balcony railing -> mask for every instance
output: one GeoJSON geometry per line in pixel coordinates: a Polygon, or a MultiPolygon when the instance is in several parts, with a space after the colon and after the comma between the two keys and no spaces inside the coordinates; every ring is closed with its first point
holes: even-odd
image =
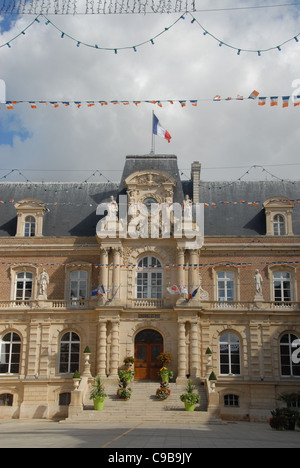
{"type": "Polygon", "coordinates": [[[201,303],[201,307],[205,310],[230,310],[247,311],[251,311],[259,309],[269,311],[276,310],[300,311],[300,302],[277,302],[273,301],[263,302],[259,303],[259,307],[257,302],[244,302],[240,301],[230,302],[209,301],[201,303]]]}
{"type": "Polygon", "coordinates": [[[163,308],[164,306],[164,299],[133,299],[132,304],[133,308],[145,309],[146,308],[163,308]]]}
{"type": "MultiPolygon", "coordinates": [[[[199,310],[216,311],[248,311],[248,312],[261,310],[278,312],[283,311],[300,311],[300,302],[283,302],[271,301],[258,303],[254,302],[245,302],[239,301],[231,302],[203,301],[196,305],[199,310]]],[[[58,310],[87,309],[93,309],[98,307],[98,300],[81,300],[74,299],[70,300],[48,300],[44,301],[34,300],[26,300],[0,301],[0,310],[35,310],[44,309],[56,311],[58,310]]],[[[150,309],[160,309],[168,306],[172,308],[171,302],[170,304],[164,299],[131,299],[124,303],[122,307],[129,309],[137,309],[141,310],[150,309]]],[[[182,307],[189,307],[189,302],[182,303],[182,307]]],[[[190,303],[191,307],[195,307],[195,304],[190,303]]],[[[109,303],[105,305],[110,306],[109,303]]]]}
{"type": "Polygon", "coordinates": [[[34,300],[14,300],[12,301],[0,301],[0,309],[35,309],[44,308],[57,310],[58,309],[81,309],[93,307],[95,306],[95,301],[83,300],[48,300],[44,301],[34,300]]]}

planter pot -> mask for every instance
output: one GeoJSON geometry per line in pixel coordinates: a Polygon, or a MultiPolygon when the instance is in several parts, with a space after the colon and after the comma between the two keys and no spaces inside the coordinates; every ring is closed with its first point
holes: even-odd
{"type": "Polygon", "coordinates": [[[286,427],[286,430],[291,431],[295,431],[296,423],[295,421],[288,421],[288,423],[286,427]]]}
{"type": "Polygon", "coordinates": [[[185,403],[185,410],[191,412],[192,412],[195,410],[195,406],[197,405],[193,404],[185,403]]]}
{"type": "Polygon", "coordinates": [[[105,399],[97,399],[93,400],[94,402],[94,409],[97,411],[102,411],[104,407],[104,405],[105,399]]]}

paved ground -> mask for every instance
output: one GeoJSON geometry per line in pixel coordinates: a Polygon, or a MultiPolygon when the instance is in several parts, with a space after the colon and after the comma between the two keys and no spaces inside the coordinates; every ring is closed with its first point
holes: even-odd
{"type": "Polygon", "coordinates": [[[120,448],[133,449],[157,448],[162,449],[175,449],[213,448],[300,448],[300,431],[290,432],[277,432],[270,429],[267,424],[247,423],[229,423],[225,425],[192,426],[186,425],[181,427],[170,425],[159,426],[148,424],[141,424],[135,427],[127,425],[102,425],[98,423],[62,424],[57,422],[36,420],[32,421],[6,421],[0,420],[0,448],[106,448],[112,450],[120,448]]]}

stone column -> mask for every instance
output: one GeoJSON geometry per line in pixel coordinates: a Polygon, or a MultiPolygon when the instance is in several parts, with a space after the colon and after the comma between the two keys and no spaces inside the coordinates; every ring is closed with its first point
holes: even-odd
{"type": "Polygon", "coordinates": [[[120,273],[121,271],[120,266],[120,262],[122,250],[120,247],[118,247],[113,249],[113,278],[112,283],[113,281],[113,287],[112,296],[114,304],[119,303],[120,303],[120,299],[121,285],[120,280],[121,276],[120,273]]]}
{"type": "Polygon", "coordinates": [[[98,332],[97,337],[98,341],[97,352],[97,368],[96,366],[97,375],[101,377],[102,378],[106,378],[107,376],[106,364],[107,360],[107,322],[105,321],[100,321],[98,325],[98,332]]]}
{"type": "MultiPolygon", "coordinates": [[[[178,270],[177,280],[179,288],[183,286],[188,286],[186,285],[185,276],[185,270],[183,266],[185,262],[185,249],[178,246],[177,251],[177,272],[178,270]]],[[[182,294],[176,303],[179,305],[183,302],[184,302],[187,297],[187,295],[183,296],[182,294]]]]}
{"type": "MultiPolygon", "coordinates": [[[[189,291],[191,295],[198,287],[199,285],[199,276],[198,272],[199,258],[199,254],[198,250],[191,250],[190,253],[190,259],[189,264],[191,265],[189,271],[189,291]]],[[[193,299],[196,299],[198,296],[199,290],[196,295],[193,299]]]]}
{"type": "Polygon", "coordinates": [[[102,266],[101,271],[101,275],[102,283],[106,291],[108,288],[108,277],[109,273],[108,264],[108,257],[110,249],[111,248],[102,248],[100,252],[100,263],[102,266]]]}
{"type": "Polygon", "coordinates": [[[185,321],[181,321],[179,322],[178,323],[178,376],[177,380],[185,380],[187,372],[186,371],[186,334],[185,325],[186,325],[185,321]]]}
{"type": "MultiPolygon", "coordinates": [[[[106,292],[108,290],[109,274],[108,261],[108,257],[110,249],[111,248],[101,248],[100,253],[100,265],[99,283],[99,287],[103,285],[106,292]]],[[[99,306],[107,301],[107,295],[106,293],[104,297],[100,297],[99,302],[99,306]]]]}
{"type": "Polygon", "coordinates": [[[190,348],[190,369],[191,377],[195,379],[199,377],[200,376],[199,365],[199,341],[198,326],[198,322],[194,320],[191,324],[190,348]]]}
{"type": "Polygon", "coordinates": [[[183,267],[185,260],[185,249],[183,248],[177,248],[177,258],[178,276],[178,280],[179,286],[185,285],[185,271],[183,268],[183,267]]]}
{"type": "Polygon", "coordinates": [[[112,322],[111,339],[111,343],[110,364],[110,377],[112,378],[116,378],[118,377],[119,357],[119,321],[117,320],[113,320],[112,322]]]}

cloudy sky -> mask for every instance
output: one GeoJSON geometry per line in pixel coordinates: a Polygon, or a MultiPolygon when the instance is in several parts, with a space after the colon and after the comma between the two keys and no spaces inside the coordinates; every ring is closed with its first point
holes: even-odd
{"type": "MultiPolygon", "coordinates": [[[[0,47],[0,79],[5,81],[7,89],[6,100],[45,101],[131,100],[199,100],[197,107],[165,103],[162,108],[144,103],[137,107],[133,104],[86,107],[38,105],[36,110],[31,109],[29,104],[19,104],[11,111],[2,105],[0,112],[0,178],[13,169],[19,169],[30,181],[84,181],[97,169],[112,181],[119,181],[126,154],[149,154],[151,145],[152,109],[173,138],[170,144],[156,137],[156,153],[161,154],[176,154],[184,178],[189,178],[191,162],[198,160],[202,163],[202,180],[237,180],[252,165],[261,165],[276,176],[288,179],[299,179],[300,107],[283,109],[281,99],[278,107],[271,108],[268,99],[266,107],[259,107],[254,100],[213,102],[214,96],[219,95],[223,98],[249,95],[255,88],[263,97],[291,95],[298,87],[300,95],[300,44],[294,40],[283,46],[281,53],[276,49],[261,55],[243,52],[238,56],[236,51],[218,43],[187,16],[155,41],[154,46],[149,42],[141,48],[115,52],[85,47],[65,37],[42,17],[16,41],[10,41],[36,18],[29,15],[14,17],[3,14],[0,18],[0,45],[10,42],[11,47],[0,47]]],[[[300,5],[271,8],[239,9],[245,6],[275,6],[277,0],[196,0],[196,10],[217,9],[221,11],[199,11],[193,14],[203,27],[221,40],[238,48],[258,50],[275,47],[300,33],[300,5]]],[[[114,49],[134,45],[152,38],[176,21],[182,14],[175,14],[49,16],[50,20],[61,30],[80,41],[114,49]]],[[[270,180],[271,176],[260,168],[251,170],[244,180],[254,179],[270,180]]],[[[15,171],[8,180],[25,180],[15,171]]],[[[106,180],[98,175],[90,181],[106,180]]],[[[278,0],[278,5],[290,1],[278,0]]]]}

